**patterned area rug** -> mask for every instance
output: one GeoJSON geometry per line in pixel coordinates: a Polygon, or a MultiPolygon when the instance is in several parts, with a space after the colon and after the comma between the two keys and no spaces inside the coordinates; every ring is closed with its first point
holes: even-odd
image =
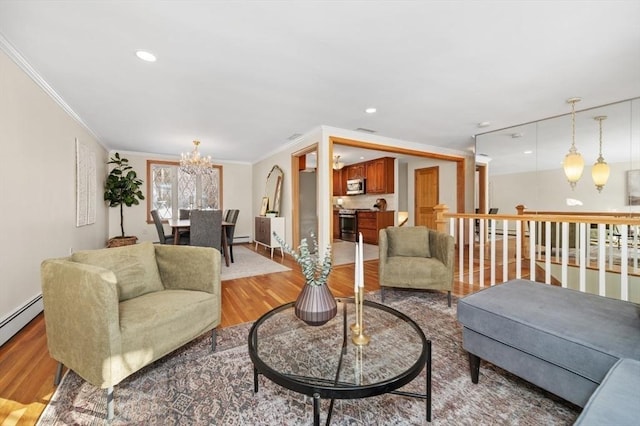
{"type": "Polygon", "coordinates": [[[224,265],[224,260],[222,261],[221,272],[221,281],[279,272],[288,271],[292,269],[258,254],[249,248],[239,245],[233,247],[234,257],[234,262],[228,267],[224,265]]]}
{"type": "MultiPolygon", "coordinates": [[[[136,424],[241,425],[312,425],[313,406],[310,398],[285,389],[260,376],[259,393],[253,394],[253,368],[247,352],[247,339],[250,323],[219,330],[218,349],[215,353],[210,351],[210,336],[205,335],[131,376],[115,387],[115,418],[112,425],[136,424]]],[[[555,425],[572,424],[579,412],[576,407],[490,364],[482,362],[479,385],[472,384],[469,376],[466,352],[462,348],[461,331],[455,317],[456,307],[447,308],[445,294],[426,292],[410,292],[398,290],[385,292],[385,302],[413,318],[433,343],[433,425],[555,425]]],[[[336,400],[332,420],[333,425],[425,425],[425,401],[396,395],[384,395],[358,400],[336,400]]],[[[106,393],[86,382],[70,371],[64,378],[38,423],[42,425],[61,424],[75,424],[92,425],[105,424],[106,393]]],[[[413,392],[424,392],[424,372],[404,389],[413,392]]],[[[329,401],[322,400],[321,423],[325,422],[329,401]]],[[[378,293],[367,294],[367,299],[379,301],[378,293]]]]}

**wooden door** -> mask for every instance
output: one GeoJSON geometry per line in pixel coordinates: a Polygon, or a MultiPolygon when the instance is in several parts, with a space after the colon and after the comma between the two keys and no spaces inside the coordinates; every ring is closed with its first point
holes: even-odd
{"type": "Polygon", "coordinates": [[[439,202],[439,166],[420,169],[416,169],[414,173],[415,178],[414,180],[415,184],[414,188],[415,194],[415,226],[426,226],[432,229],[436,229],[436,220],[434,208],[439,202]]]}

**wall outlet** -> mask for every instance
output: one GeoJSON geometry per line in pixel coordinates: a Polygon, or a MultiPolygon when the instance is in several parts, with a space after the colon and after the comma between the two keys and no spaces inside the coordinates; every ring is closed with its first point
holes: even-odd
{"type": "Polygon", "coordinates": [[[74,251],[73,247],[70,247],[69,250],[69,255],[72,255],[74,251]]]}

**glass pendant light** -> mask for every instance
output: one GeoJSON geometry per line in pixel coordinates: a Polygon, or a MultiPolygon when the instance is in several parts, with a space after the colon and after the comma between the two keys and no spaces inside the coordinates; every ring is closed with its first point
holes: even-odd
{"type": "Polygon", "coordinates": [[[607,182],[610,174],[610,169],[608,164],[604,160],[602,153],[602,121],[608,118],[606,116],[597,116],[593,119],[599,121],[599,156],[596,163],[593,165],[592,172],[592,178],[595,185],[598,191],[601,192],[604,186],[607,182]]]}
{"type": "Polygon", "coordinates": [[[582,99],[577,97],[568,99],[567,102],[571,104],[572,108],[572,143],[569,151],[566,155],[563,164],[564,173],[572,189],[575,189],[576,184],[581,177],[584,169],[584,160],[581,154],[577,150],[575,144],[575,103],[580,101],[582,99]]]}

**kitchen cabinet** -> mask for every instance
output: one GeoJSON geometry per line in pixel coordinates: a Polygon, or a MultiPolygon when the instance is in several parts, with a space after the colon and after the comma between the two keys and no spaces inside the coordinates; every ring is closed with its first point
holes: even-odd
{"type": "Polygon", "coordinates": [[[345,194],[346,190],[346,179],[343,186],[343,169],[339,170],[333,170],[333,196],[341,196],[345,194]]]}
{"type": "Polygon", "coordinates": [[[342,170],[346,169],[347,179],[361,179],[366,178],[366,163],[358,163],[347,166],[342,170]]]}
{"type": "Polygon", "coordinates": [[[339,214],[338,210],[334,210],[333,213],[333,239],[340,239],[340,225],[339,214]]]}
{"type": "Polygon", "coordinates": [[[387,194],[394,193],[394,158],[388,157],[383,157],[366,163],[366,194],[387,194]]]}
{"type": "Polygon", "coordinates": [[[357,220],[358,232],[362,233],[364,242],[370,244],[378,245],[378,238],[379,230],[394,225],[394,211],[357,211],[357,220]]]}
{"type": "Polygon", "coordinates": [[[283,241],[285,238],[285,221],[284,217],[265,217],[259,216],[255,218],[254,238],[256,244],[255,249],[257,250],[259,244],[271,250],[271,258],[273,258],[273,253],[275,248],[280,248],[282,257],[284,258],[284,253],[282,247],[275,238],[273,234],[275,232],[283,241]]]}

